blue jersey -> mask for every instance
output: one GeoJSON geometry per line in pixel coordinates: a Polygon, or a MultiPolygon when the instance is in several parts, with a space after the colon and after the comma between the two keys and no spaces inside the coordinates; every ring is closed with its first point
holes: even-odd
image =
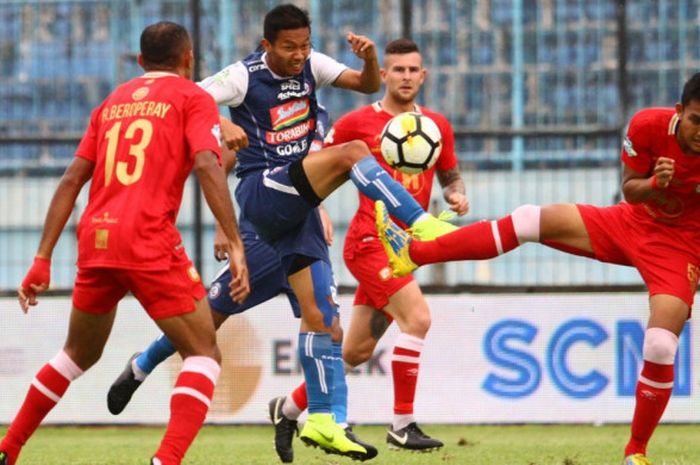
{"type": "Polygon", "coordinates": [[[256,52],[201,82],[201,86],[211,94],[218,103],[229,106],[232,121],[244,129],[249,139],[249,146],[237,153],[236,175],[243,178],[247,173],[286,165],[304,157],[308,153],[316,131],[318,107],[316,92],[317,88],[332,84],[347,67],[321,53],[312,52],[301,73],[294,76],[282,77],[275,74],[267,66],[265,52],[256,52]]]}

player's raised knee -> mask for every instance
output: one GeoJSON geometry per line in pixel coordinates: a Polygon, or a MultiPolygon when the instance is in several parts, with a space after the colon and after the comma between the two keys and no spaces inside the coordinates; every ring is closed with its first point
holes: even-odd
{"type": "Polygon", "coordinates": [[[356,162],[367,156],[371,156],[371,152],[368,145],[364,141],[360,140],[353,140],[342,145],[343,151],[345,158],[348,163],[348,172],[356,162]]]}

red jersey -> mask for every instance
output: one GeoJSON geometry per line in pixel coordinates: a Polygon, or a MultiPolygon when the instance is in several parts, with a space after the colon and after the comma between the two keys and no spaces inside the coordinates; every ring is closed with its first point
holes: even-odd
{"type": "Polygon", "coordinates": [[[94,162],[95,166],[87,204],[78,228],[78,266],[120,268],[142,270],[169,270],[172,260],[185,257],[182,241],[175,223],[180,206],[185,182],[192,169],[196,153],[207,150],[215,153],[220,158],[218,109],[212,97],[190,80],[169,73],[151,72],[122,84],[92,113],[88,127],[75,155],[94,162]]]}
{"type": "MultiPolygon", "coordinates": [[[[437,125],[442,135],[443,143],[442,149],[438,159],[433,167],[423,172],[416,174],[406,174],[392,168],[385,162],[380,150],[380,137],[382,130],[388,121],[394,116],[383,110],[379,101],[348,113],[335,122],[325,141],[327,146],[335,145],[355,140],[362,140],[367,144],[380,165],[410,193],[423,208],[427,210],[431,195],[435,170],[447,171],[457,167],[457,160],[454,149],[454,136],[452,128],[447,119],[442,115],[419,106],[415,110],[430,117],[437,125]]],[[[358,192],[360,201],[358,209],[348,229],[348,239],[352,236],[359,240],[364,237],[377,235],[374,210],[374,201],[358,192]]]]}
{"type": "Polygon", "coordinates": [[[635,171],[651,175],[658,157],[667,157],[675,160],[675,172],[668,188],[656,191],[644,202],[633,205],[636,218],[647,223],[656,222],[679,226],[685,229],[700,230],[700,156],[683,152],[676,138],[676,133],[679,120],[674,108],[654,108],[643,110],[634,115],[629,125],[621,156],[624,163],[635,171]]]}

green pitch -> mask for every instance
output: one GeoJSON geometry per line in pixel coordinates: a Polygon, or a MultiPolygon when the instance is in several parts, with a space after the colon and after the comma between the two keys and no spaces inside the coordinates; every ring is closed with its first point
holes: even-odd
{"type": "MultiPolygon", "coordinates": [[[[520,426],[438,426],[427,425],[424,429],[430,434],[445,441],[446,447],[439,452],[423,454],[389,451],[384,444],[385,429],[377,426],[356,427],[355,431],[361,438],[379,446],[379,456],[367,464],[386,465],[429,465],[433,464],[478,465],[620,465],[623,448],[628,435],[628,425],[618,425],[599,427],[585,425],[553,426],[532,425],[520,426]]],[[[147,465],[150,456],[157,447],[164,428],[154,427],[45,427],[40,429],[25,448],[18,465],[147,465]]],[[[200,433],[183,465],[273,465],[279,463],[272,446],[272,428],[267,426],[239,426],[221,427],[207,426],[200,433]]],[[[700,450],[697,441],[700,436],[700,425],[660,425],[649,449],[649,455],[654,465],[700,465],[700,450]]],[[[304,446],[295,439],[295,465],[347,465],[360,463],[341,457],[327,455],[304,446]]],[[[4,434],[5,428],[0,428],[0,434],[4,434]]]]}

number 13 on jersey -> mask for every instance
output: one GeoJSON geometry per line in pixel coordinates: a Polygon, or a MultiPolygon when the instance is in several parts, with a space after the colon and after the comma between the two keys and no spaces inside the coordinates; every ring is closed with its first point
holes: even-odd
{"type": "Polygon", "coordinates": [[[153,132],[153,127],[151,122],[146,119],[137,119],[129,124],[121,140],[119,136],[122,122],[120,121],[114,124],[112,128],[105,133],[105,139],[107,139],[107,147],[105,167],[105,186],[109,186],[115,173],[118,181],[123,185],[127,186],[132,184],[139,180],[142,175],[145,161],[145,152],[151,140],[153,132]],[[129,143],[128,154],[136,159],[132,171],[129,173],[129,162],[125,161],[120,161],[116,162],[116,157],[120,143],[129,143]]]}

